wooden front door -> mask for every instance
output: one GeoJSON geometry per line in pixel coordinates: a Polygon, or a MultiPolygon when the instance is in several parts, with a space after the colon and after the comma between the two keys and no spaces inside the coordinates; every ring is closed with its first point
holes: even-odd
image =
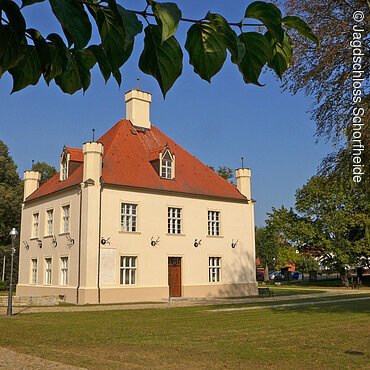
{"type": "Polygon", "coordinates": [[[168,260],[168,276],[169,292],[169,296],[172,297],[181,297],[181,257],[169,257],[168,260]]]}

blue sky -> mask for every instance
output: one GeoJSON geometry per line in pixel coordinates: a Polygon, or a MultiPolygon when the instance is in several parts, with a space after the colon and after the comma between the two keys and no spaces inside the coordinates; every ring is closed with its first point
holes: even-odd
{"type": "MultiPolygon", "coordinates": [[[[252,193],[256,201],[256,224],[261,225],[272,207],[293,206],[295,190],[303,185],[315,172],[321,160],[332,148],[323,142],[315,143],[315,126],[309,117],[310,99],[300,94],[293,96],[287,92],[283,93],[279,82],[271,72],[262,75],[260,81],[266,84],[263,88],[244,84],[241,76],[228,57],[221,72],[213,78],[211,84],[200,79],[188,63],[188,54],[184,51],[184,71],[164,100],[156,81],[150,76],[144,75],[137,66],[139,56],[143,47],[142,38],[136,40],[133,56],[122,68],[123,82],[120,89],[113,79],[106,84],[95,66],[91,85],[85,94],[78,92],[71,96],[62,93],[52,82],[49,88],[42,79],[37,85],[10,95],[12,84],[10,76],[6,73],[0,81],[0,137],[9,147],[20,173],[31,167],[31,160],[44,161],[57,167],[62,146],[81,147],[83,142],[91,140],[91,129],[95,127],[97,138],[120,119],[125,117],[124,92],[136,86],[139,77],[141,89],[152,92],[151,122],[206,164],[216,167],[227,166],[235,169],[241,166],[241,156],[246,166],[252,169],[252,193]]],[[[240,21],[249,1],[234,0],[231,6],[222,1],[188,1],[177,1],[185,18],[202,18],[208,10],[221,13],[230,21],[240,21]]],[[[60,32],[57,23],[52,20],[48,9],[50,5],[46,3],[33,5],[27,11],[28,27],[35,27],[45,35],[52,32],[60,32]]],[[[140,10],[144,8],[144,1],[117,1],[128,9],[140,10]]],[[[188,25],[180,27],[177,34],[180,43],[184,45],[188,25]]]]}

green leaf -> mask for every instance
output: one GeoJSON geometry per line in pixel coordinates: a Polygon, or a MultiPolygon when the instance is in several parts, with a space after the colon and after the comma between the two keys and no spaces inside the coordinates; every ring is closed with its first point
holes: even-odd
{"type": "Polygon", "coordinates": [[[240,63],[243,57],[245,52],[245,48],[243,43],[239,39],[236,33],[232,29],[229,24],[224,17],[219,14],[213,14],[209,12],[208,13],[205,18],[210,21],[216,28],[219,33],[223,36],[223,40],[225,44],[231,55],[232,62],[236,64],[240,63]]]}
{"type": "Polygon", "coordinates": [[[284,35],[284,31],[282,27],[282,16],[281,12],[278,7],[271,3],[267,3],[262,1],[257,1],[250,4],[247,8],[245,14],[245,18],[251,18],[260,20],[266,27],[277,41],[281,43],[283,42],[284,35]]]}
{"type": "Polygon", "coordinates": [[[13,1],[8,0],[4,0],[0,1],[0,15],[3,10],[8,20],[8,25],[12,27],[15,31],[18,38],[18,40],[22,40],[25,35],[26,25],[26,23],[23,16],[20,11],[20,9],[17,4],[13,1]]]}
{"type": "Polygon", "coordinates": [[[252,83],[262,87],[258,80],[263,67],[272,57],[272,51],[270,43],[268,39],[263,35],[256,32],[249,32],[247,33],[242,33],[239,37],[241,41],[245,47],[245,54],[239,66],[241,72],[246,83],[252,83]]]}
{"type": "Polygon", "coordinates": [[[113,71],[112,72],[113,77],[115,78],[119,86],[120,86],[122,81],[122,77],[120,72],[118,68],[117,70],[113,71]]]}
{"type": "Polygon", "coordinates": [[[94,54],[99,66],[99,68],[104,78],[105,82],[107,82],[110,77],[111,73],[111,68],[104,50],[101,45],[92,45],[87,48],[94,54]]]}
{"type": "Polygon", "coordinates": [[[35,4],[36,3],[43,2],[46,0],[22,0],[22,7],[20,8],[23,8],[27,6],[35,4]]]}
{"type": "Polygon", "coordinates": [[[41,67],[35,46],[27,46],[27,51],[24,56],[14,68],[9,69],[9,73],[13,76],[13,86],[12,93],[20,90],[30,85],[36,85],[40,78],[41,74],[41,67]]]}
{"type": "Polygon", "coordinates": [[[179,22],[181,19],[182,15],[181,11],[175,3],[159,3],[152,0],[151,6],[156,19],[157,23],[160,27],[162,31],[162,42],[166,41],[169,38],[174,35],[178,27],[179,22]]]}
{"type": "Polygon", "coordinates": [[[314,33],[307,23],[302,19],[300,17],[294,16],[287,16],[282,19],[282,20],[284,24],[287,29],[295,29],[300,35],[309,39],[315,43],[316,45],[320,46],[320,42],[318,38],[314,33]]]}
{"type": "Polygon", "coordinates": [[[182,62],[183,54],[180,46],[174,36],[172,36],[164,42],[162,42],[161,30],[159,26],[149,25],[145,29],[144,48],[139,61],[139,68],[145,73],[153,76],[158,82],[163,95],[165,96],[167,92],[172,86],[178,77],[181,75],[183,66],[182,62]]]}
{"type": "Polygon", "coordinates": [[[26,51],[25,47],[26,43],[25,37],[20,44],[17,34],[10,26],[0,26],[0,76],[10,68],[14,67],[23,56],[26,51]]]}
{"type": "Polygon", "coordinates": [[[141,33],[143,28],[142,22],[138,19],[137,15],[133,12],[125,9],[121,6],[117,4],[117,8],[120,15],[122,19],[123,25],[125,32],[125,42],[124,46],[126,50],[133,41],[136,35],[141,33]]]}
{"type": "Polygon", "coordinates": [[[214,25],[210,23],[196,23],[189,28],[185,45],[185,47],[189,54],[190,60],[190,64],[192,64],[195,72],[203,79],[209,82],[211,79],[222,67],[226,58],[226,46],[223,40],[223,36],[219,33],[214,25]]]}
{"type": "Polygon", "coordinates": [[[50,41],[48,45],[51,61],[49,65],[44,72],[44,79],[49,86],[50,81],[54,79],[58,76],[62,74],[66,68],[68,60],[67,59],[67,48],[63,40],[58,34],[52,33],[47,36],[46,40],[50,41]]]}
{"type": "Polygon", "coordinates": [[[74,41],[75,48],[80,49],[87,45],[91,37],[92,27],[87,14],[81,4],[74,0],[49,0],[54,14],[63,27],[72,37],[74,41]]]}
{"type": "Polygon", "coordinates": [[[49,48],[47,43],[40,33],[40,32],[34,29],[28,29],[27,31],[30,36],[31,36],[35,46],[41,66],[43,72],[44,72],[48,69],[51,62],[51,57],[49,48]]]}
{"type": "Polygon", "coordinates": [[[133,41],[125,49],[125,31],[117,20],[113,12],[109,9],[105,9],[103,10],[98,10],[96,14],[96,19],[100,34],[101,35],[102,45],[108,59],[112,71],[119,69],[128,59],[132,52],[133,46],[133,41]]]}
{"type": "Polygon", "coordinates": [[[83,49],[76,52],[75,56],[79,73],[84,93],[88,88],[89,86],[91,81],[91,77],[90,70],[96,63],[96,59],[93,53],[88,49],[83,49]]]}
{"type": "Polygon", "coordinates": [[[291,40],[288,34],[285,32],[283,44],[278,43],[274,40],[268,31],[265,35],[269,41],[272,48],[272,56],[268,62],[268,66],[273,69],[281,80],[283,74],[289,66],[291,62],[293,51],[291,40]]]}

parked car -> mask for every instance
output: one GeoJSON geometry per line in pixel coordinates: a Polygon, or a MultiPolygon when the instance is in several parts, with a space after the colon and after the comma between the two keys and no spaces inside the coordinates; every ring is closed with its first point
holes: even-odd
{"type": "Polygon", "coordinates": [[[284,276],[282,275],[280,271],[277,271],[269,273],[269,279],[272,280],[277,281],[284,280],[284,276]]]}
{"type": "Polygon", "coordinates": [[[298,271],[295,271],[291,273],[291,278],[292,280],[303,281],[303,273],[298,271]]]}

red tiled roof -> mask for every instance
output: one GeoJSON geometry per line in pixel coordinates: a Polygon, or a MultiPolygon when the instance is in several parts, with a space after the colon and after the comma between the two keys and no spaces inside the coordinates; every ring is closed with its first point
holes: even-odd
{"type": "MultiPolygon", "coordinates": [[[[152,125],[150,130],[135,129],[129,120],[121,120],[103,135],[98,141],[104,145],[103,165],[102,176],[105,184],[120,185],[159,190],[227,198],[242,200],[247,200],[235,187],[189,153],[152,125]],[[157,173],[151,163],[154,153],[159,153],[167,144],[176,158],[175,169],[175,178],[171,180],[161,178],[157,173]]],[[[81,183],[83,166],[81,164],[65,181],[59,181],[59,173],[43,185],[26,199],[30,200],[81,183]]]]}
{"type": "Polygon", "coordinates": [[[71,148],[67,147],[66,150],[70,155],[70,160],[72,161],[79,162],[83,162],[83,154],[81,149],[77,148],[71,148]]]}

